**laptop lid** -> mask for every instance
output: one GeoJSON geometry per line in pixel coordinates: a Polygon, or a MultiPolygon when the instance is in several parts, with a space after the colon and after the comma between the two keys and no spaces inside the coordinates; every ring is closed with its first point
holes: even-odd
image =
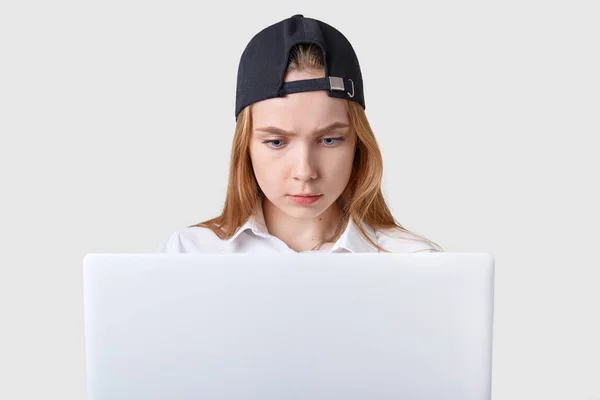
{"type": "Polygon", "coordinates": [[[379,253],[254,255],[244,254],[87,254],[83,261],[86,369],[88,400],[153,399],[345,399],[490,399],[492,342],[494,258],[488,253],[441,253],[379,253]]]}

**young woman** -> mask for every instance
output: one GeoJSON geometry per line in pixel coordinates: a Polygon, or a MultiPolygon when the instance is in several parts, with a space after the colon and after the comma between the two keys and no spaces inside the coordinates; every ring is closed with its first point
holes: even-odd
{"type": "Polygon", "coordinates": [[[381,154],[365,113],[361,73],[356,55],[347,39],[334,28],[320,21],[296,15],[261,31],[251,40],[243,54],[239,65],[236,104],[236,126],[231,153],[229,180],[225,203],[220,216],[176,231],[160,244],[158,251],[169,253],[198,253],[215,252],[232,253],[305,252],[401,252],[405,253],[443,251],[439,245],[402,227],[391,215],[381,191],[383,169],[381,154]]]}

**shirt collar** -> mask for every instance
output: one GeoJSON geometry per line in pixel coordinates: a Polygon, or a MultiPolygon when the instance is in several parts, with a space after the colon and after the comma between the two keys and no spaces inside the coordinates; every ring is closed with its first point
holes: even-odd
{"type": "MultiPolygon", "coordinates": [[[[353,253],[379,252],[379,250],[368,242],[366,240],[358,229],[357,224],[350,218],[344,231],[329,251],[334,251],[339,248],[341,248],[353,253]]],[[[221,252],[227,246],[236,240],[244,232],[250,230],[257,236],[265,238],[269,238],[273,236],[268,232],[265,221],[262,206],[259,205],[256,210],[242,226],[236,231],[232,237],[226,240],[221,248],[221,252]]],[[[363,227],[371,240],[375,243],[377,243],[376,233],[372,228],[367,225],[363,224],[363,227]]]]}
{"type": "MultiPolygon", "coordinates": [[[[333,246],[332,250],[338,248],[342,248],[354,253],[378,252],[379,250],[368,242],[366,240],[358,229],[357,224],[350,218],[345,230],[333,246]]],[[[362,223],[363,227],[370,239],[377,244],[377,240],[375,232],[372,228],[362,223]]]]}
{"type": "Polygon", "coordinates": [[[260,236],[266,238],[271,236],[268,232],[264,218],[262,208],[263,207],[259,205],[255,211],[243,225],[235,232],[231,238],[225,240],[221,248],[221,252],[229,245],[235,241],[243,233],[248,230],[251,230],[255,235],[260,236]]]}

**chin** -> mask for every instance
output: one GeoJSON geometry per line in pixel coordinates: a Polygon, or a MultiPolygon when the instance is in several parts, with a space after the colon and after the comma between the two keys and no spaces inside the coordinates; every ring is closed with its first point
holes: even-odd
{"type": "Polygon", "coordinates": [[[278,207],[282,212],[294,218],[301,219],[311,219],[315,218],[323,212],[321,210],[305,208],[305,209],[287,206],[278,207]]]}
{"type": "Polygon", "coordinates": [[[290,204],[289,200],[283,198],[283,201],[275,205],[279,210],[292,217],[300,219],[313,219],[321,215],[324,211],[328,209],[329,205],[324,207],[321,203],[318,207],[312,206],[305,206],[290,204]]]}

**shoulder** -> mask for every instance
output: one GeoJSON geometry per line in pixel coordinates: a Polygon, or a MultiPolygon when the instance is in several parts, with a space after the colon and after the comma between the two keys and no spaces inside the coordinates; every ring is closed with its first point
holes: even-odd
{"type": "Polygon", "coordinates": [[[221,249],[223,241],[211,230],[207,228],[194,226],[178,229],[172,233],[160,243],[156,251],[159,253],[168,253],[172,254],[187,253],[200,253],[217,252],[221,249]]]}
{"type": "Polygon", "coordinates": [[[418,235],[396,228],[394,229],[387,229],[377,230],[375,233],[379,245],[383,248],[393,253],[408,253],[431,252],[442,252],[443,250],[440,246],[418,235]]]}

